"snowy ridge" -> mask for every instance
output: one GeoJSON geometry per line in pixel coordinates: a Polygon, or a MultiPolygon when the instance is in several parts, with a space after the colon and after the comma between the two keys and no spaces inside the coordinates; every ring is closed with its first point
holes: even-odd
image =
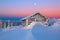
{"type": "Polygon", "coordinates": [[[3,31],[9,31],[20,30],[22,29],[23,31],[23,29],[30,30],[37,24],[43,25],[43,27],[46,27],[48,25],[45,25],[41,22],[33,22],[29,25],[24,27],[20,25],[21,26],[14,26],[8,27],[3,29],[3,31]]]}
{"type": "MultiPolygon", "coordinates": [[[[50,26],[47,26],[43,24],[45,23],[37,22],[33,22],[29,25],[25,27],[25,28],[25,29],[24,29],[24,28],[24,27],[20,25],[21,26],[13,26],[10,28],[3,29],[3,30],[7,32],[2,32],[2,28],[1,30],[0,28],[0,40],[60,40],[60,25],[58,21],[55,22],[53,19],[54,23],[54,24],[50,26]],[[26,28],[27,29],[27,31],[26,29],[25,31],[26,28]]],[[[52,23],[52,22],[53,21],[49,22],[52,23]]]]}
{"type": "Polygon", "coordinates": [[[13,26],[9,27],[3,29],[4,32],[8,31],[12,31],[17,30],[15,31],[23,30],[22,26],[13,26]]]}
{"type": "Polygon", "coordinates": [[[41,22],[32,22],[32,23],[24,28],[25,29],[32,29],[36,24],[40,24],[44,26],[45,27],[48,25],[45,25],[41,22]]]}
{"type": "MultiPolygon", "coordinates": [[[[51,26],[56,26],[60,25],[60,19],[55,19],[55,21],[53,25],[51,26]]],[[[52,23],[51,22],[51,24],[52,24],[52,23]]]]}
{"type": "Polygon", "coordinates": [[[25,29],[31,29],[35,24],[35,22],[32,22],[31,24],[25,27],[25,29]]]}
{"type": "MultiPolygon", "coordinates": [[[[43,25],[43,27],[48,27],[50,26],[43,24],[45,23],[39,22],[33,22],[29,25],[24,27],[22,25],[18,26],[13,26],[3,29],[3,31],[7,31],[18,30],[23,29],[30,30],[37,24],[43,25]]],[[[49,27],[56,27],[60,25],[60,19],[50,19],[49,23],[47,23],[52,25],[49,27]]]]}

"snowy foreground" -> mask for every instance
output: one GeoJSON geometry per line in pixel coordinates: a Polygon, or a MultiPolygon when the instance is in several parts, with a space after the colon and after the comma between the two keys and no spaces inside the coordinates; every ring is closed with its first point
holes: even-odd
{"type": "Polygon", "coordinates": [[[19,27],[21,26],[12,27],[9,29],[10,28],[2,29],[1,27],[0,32],[0,40],[60,40],[60,24],[57,22],[53,24],[55,25],[49,26],[48,26],[38,22],[34,22],[32,23],[28,26],[24,27],[26,28],[19,27]]]}

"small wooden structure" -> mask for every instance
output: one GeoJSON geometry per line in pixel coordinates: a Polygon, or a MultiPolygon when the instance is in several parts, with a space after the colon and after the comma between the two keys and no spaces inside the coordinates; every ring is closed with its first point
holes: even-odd
{"type": "Polygon", "coordinates": [[[0,19],[0,29],[2,26],[2,21],[0,19]]]}
{"type": "Polygon", "coordinates": [[[47,18],[39,13],[37,13],[39,12],[35,13],[30,16],[28,16],[22,19],[22,25],[25,26],[30,25],[30,23],[35,22],[41,22],[47,24],[48,24],[48,18],[47,18]]]}

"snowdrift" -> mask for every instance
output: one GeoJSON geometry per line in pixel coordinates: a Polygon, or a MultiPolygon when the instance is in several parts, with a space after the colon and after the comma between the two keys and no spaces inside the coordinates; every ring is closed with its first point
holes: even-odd
{"type": "Polygon", "coordinates": [[[41,25],[40,23],[36,23],[32,29],[32,33],[36,40],[60,40],[59,36],[60,38],[60,28],[58,29],[59,26],[55,28],[53,27],[41,25]]]}
{"type": "MultiPolygon", "coordinates": [[[[55,24],[51,26],[47,26],[42,23],[38,22],[34,22],[29,25],[27,26],[26,27],[25,29],[20,27],[21,26],[11,27],[8,31],[8,27],[6,30],[7,31],[1,31],[6,29],[0,29],[0,40],[60,40],[60,24],[57,22],[53,23],[55,24]]],[[[51,23],[52,23],[52,22],[51,21],[51,23]]]]}

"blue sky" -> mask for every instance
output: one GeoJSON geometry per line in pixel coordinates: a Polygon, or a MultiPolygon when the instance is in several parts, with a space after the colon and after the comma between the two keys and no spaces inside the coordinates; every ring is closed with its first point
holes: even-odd
{"type": "Polygon", "coordinates": [[[52,17],[60,17],[59,15],[60,13],[59,9],[60,11],[60,0],[0,0],[0,11],[1,9],[0,15],[3,15],[8,16],[6,15],[11,16],[26,16],[31,14],[36,11],[40,12],[46,16],[52,17]],[[55,16],[54,15],[55,13],[55,16]],[[51,15],[52,15],[53,16],[51,16],[51,15]]]}

